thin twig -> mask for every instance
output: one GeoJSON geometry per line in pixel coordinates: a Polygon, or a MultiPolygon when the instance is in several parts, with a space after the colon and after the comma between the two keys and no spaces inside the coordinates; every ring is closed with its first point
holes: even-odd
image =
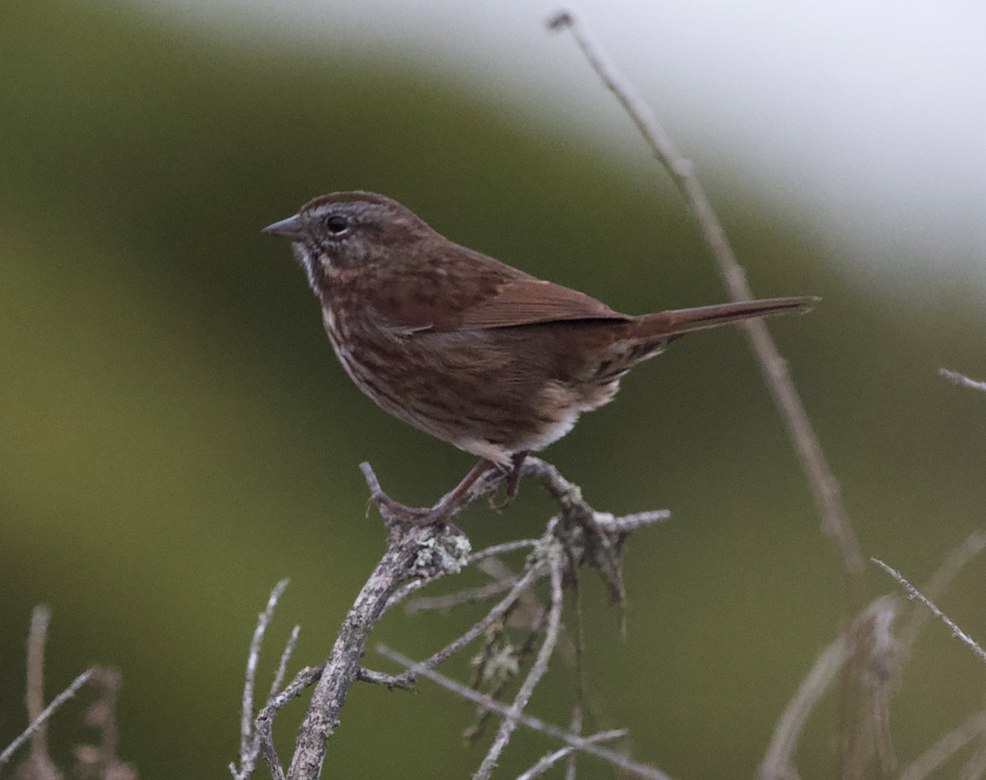
{"type": "MultiPolygon", "coordinates": [[[[937,601],[945,592],[952,581],[966,564],[986,547],[986,533],[976,530],[962,543],[952,550],[950,554],[920,590],[931,601],[937,601]]],[[[897,632],[900,660],[903,664],[910,655],[911,650],[919,635],[933,615],[913,601],[908,611],[901,616],[900,627],[897,632]]]]}
{"type": "Polygon", "coordinates": [[[412,675],[424,677],[432,681],[464,698],[507,717],[514,717],[520,724],[563,741],[576,749],[603,759],[620,769],[649,780],[671,780],[670,776],[652,767],[631,760],[621,754],[594,744],[585,738],[574,735],[563,729],[526,713],[518,714],[513,713],[511,708],[486,695],[465,686],[435,671],[415,662],[403,655],[383,645],[376,645],[377,652],[405,667],[412,675]]]}
{"type": "Polygon", "coordinates": [[[278,694],[267,702],[255,719],[256,737],[259,753],[263,757],[274,780],[284,780],[285,775],[280,763],[273,741],[272,733],[273,719],[277,712],[291,700],[299,695],[302,690],[320,679],[324,670],[324,664],[316,667],[306,667],[296,674],[295,678],[278,694]]]}
{"type": "Polygon", "coordinates": [[[584,500],[580,488],[563,477],[554,466],[536,457],[528,456],[522,465],[522,474],[535,476],[560,508],[563,525],[576,534],[566,544],[572,555],[579,561],[583,560],[598,569],[607,583],[612,603],[625,605],[625,594],[620,553],[623,543],[632,530],[668,519],[671,515],[665,510],[643,512],[618,518],[609,513],[596,511],[584,500]],[[576,537],[581,535],[582,539],[581,546],[576,537]],[[576,552],[575,547],[584,547],[576,552]]]}
{"type": "Polygon", "coordinates": [[[505,613],[521,596],[525,590],[548,570],[548,566],[542,561],[532,566],[516,583],[507,595],[470,629],[424,661],[419,663],[415,667],[433,668],[443,661],[469,644],[505,613]]]}
{"type": "MultiPolygon", "coordinates": [[[[659,161],[668,171],[689,205],[702,233],[718,264],[720,274],[732,300],[752,300],[753,295],[743,271],[730,247],[724,231],[695,173],[693,164],[682,156],[650,107],[609,59],[578,17],[569,9],[553,14],[547,24],[551,30],[568,29],[593,69],[616,98],[639,130],[659,161]]],[[[789,432],[822,516],[822,530],[839,545],[845,570],[852,575],[862,574],[864,564],[858,543],[842,504],[840,488],[829,467],[787,370],[786,361],[780,356],[762,320],[754,319],[741,323],[760,362],[762,373],[789,432]]]]}
{"type": "Polygon", "coordinates": [[[949,379],[956,384],[981,391],[986,392],[986,382],[973,380],[959,373],[941,367],[938,374],[949,379]]]}
{"type": "Polygon", "coordinates": [[[282,653],[271,687],[268,700],[278,694],[281,685],[286,674],[286,669],[297,643],[300,632],[300,625],[295,625],[282,653]]]}
{"type": "Polygon", "coordinates": [[[482,586],[464,589],[456,592],[440,596],[417,598],[407,604],[405,608],[407,615],[422,611],[445,611],[465,603],[483,600],[500,594],[513,587],[517,580],[512,578],[492,582],[482,586]]]}
{"type": "Polygon", "coordinates": [[[52,701],[28,727],[0,753],[0,768],[4,765],[18,748],[39,729],[43,727],[49,717],[76,693],[82,686],[88,682],[95,671],[95,666],[85,671],[74,679],[68,687],[55,697],[52,701]]]}
{"type": "Polygon", "coordinates": [[[290,581],[285,577],[272,588],[265,610],[258,614],[258,619],[249,649],[242,700],[241,721],[241,756],[242,768],[249,774],[252,770],[252,764],[247,771],[246,757],[252,752],[253,759],[256,755],[256,747],[252,726],[254,718],[253,698],[256,675],[263,639],[277,603],[290,581]]]}
{"type": "Polygon", "coordinates": [[[368,669],[361,667],[358,672],[357,680],[374,684],[384,685],[390,689],[412,690],[414,686],[414,682],[408,679],[408,674],[402,673],[397,675],[387,674],[368,669]]]}
{"type": "MultiPolygon", "coordinates": [[[[576,748],[568,745],[540,758],[529,770],[518,776],[515,780],[533,780],[541,775],[562,759],[576,755],[576,748]]],[[[620,738],[630,733],[625,728],[600,732],[585,738],[587,742],[597,743],[620,738]]]]}
{"type": "Polygon", "coordinates": [[[562,553],[557,545],[547,552],[550,567],[552,591],[547,630],[536,660],[518,692],[510,709],[511,714],[503,720],[485,758],[473,776],[473,780],[488,780],[491,773],[517,724],[516,716],[522,713],[526,707],[535,687],[547,670],[549,660],[556,646],[561,625],[561,615],[563,603],[562,580],[562,553]]]}
{"type": "Polygon", "coordinates": [[[469,556],[468,563],[473,564],[492,556],[497,556],[521,549],[530,548],[536,546],[541,541],[538,539],[519,539],[487,547],[473,553],[469,556]]]}
{"type": "Polygon", "coordinates": [[[926,597],[911,584],[897,571],[877,558],[871,558],[871,560],[886,571],[903,587],[908,591],[910,598],[920,600],[936,616],[950,628],[953,636],[958,638],[969,646],[982,661],[986,662],[986,651],[962,630],[930,600],[926,597]]]}

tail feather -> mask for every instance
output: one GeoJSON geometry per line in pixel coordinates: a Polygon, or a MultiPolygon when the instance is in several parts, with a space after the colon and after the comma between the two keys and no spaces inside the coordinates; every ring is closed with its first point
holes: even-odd
{"type": "Polygon", "coordinates": [[[639,338],[661,335],[677,336],[686,333],[720,326],[747,319],[789,312],[806,313],[820,298],[808,296],[733,302],[692,308],[665,311],[642,316],[637,320],[638,326],[635,336],[639,338]]]}

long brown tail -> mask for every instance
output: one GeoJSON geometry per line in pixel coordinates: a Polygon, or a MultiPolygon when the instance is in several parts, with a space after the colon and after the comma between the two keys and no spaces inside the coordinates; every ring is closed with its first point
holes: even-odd
{"type": "Polygon", "coordinates": [[[644,338],[654,335],[679,335],[693,331],[711,328],[750,318],[795,311],[801,313],[807,312],[820,298],[808,296],[745,301],[666,311],[642,316],[638,320],[637,337],[644,338]]]}

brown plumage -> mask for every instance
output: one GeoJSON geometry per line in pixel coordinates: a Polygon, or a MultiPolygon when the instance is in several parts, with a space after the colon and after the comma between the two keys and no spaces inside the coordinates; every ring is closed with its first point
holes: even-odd
{"type": "MultiPolygon", "coordinates": [[[[534,277],[480,253],[449,241],[402,205],[381,195],[359,191],[329,194],[309,202],[296,215],[266,227],[265,231],[289,238],[323,310],[324,327],[341,362],[355,383],[383,409],[420,429],[484,459],[467,478],[470,484],[490,463],[514,467],[513,481],[526,452],[543,448],[571,430],[579,415],[613,399],[623,375],[638,363],[657,354],[682,334],[772,313],[807,309],[816,298],[798,297],[730,303],[637,316],[618,313],[589,295],[534,277]]],[[[426,519],[444,519],[468,487],[464,480],[451,497],[426,519]]]]}

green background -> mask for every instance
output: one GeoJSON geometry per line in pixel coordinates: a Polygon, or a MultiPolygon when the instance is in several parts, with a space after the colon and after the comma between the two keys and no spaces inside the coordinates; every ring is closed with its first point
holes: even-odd
{"type": "MultiPolygon", "coordinates": [[[[0,29],[0,702],[0,746],[23,729],[24,641],[33,604],[52,607],[46,686],[49,698],[91,662],[121,668],[120,752],[145,778],[222,777],[238,746],[238,708],[246,651],[256,616],[276,580],[293,579],[271,629],[268,669],[293,624],[303,625],[294,667],[323,660],[347,608],[383,548],[379,516],[364,517],[366,490],[356,464],[369,459],[389,494],[413,504],[431,503],[471,466],[471,458],[384,415],[347,380],[323,334],[318,308],[286,244],[258,232],[322,192],[358,188],[384,192],[409,206],[446,235],[542,277],[587,291],[619,310],[635,313],[721,301],[726,298],[696,227],[641,143],[637,176],[620,169],[574,128],[481,82],[438,79],[409,52],[376,59],[332,47],[292,47],[169,24],[122,4],[7,0],[0,29]]],[[[545,453],[597,508],[619,513],[669,507],[671,522],[635,535],[626,549],[629,635],[594,574],[584,577],[589,697],[600,727],[630,727],[633,756],[680,778],[751,776],[788,697],[844,621],[841,567],[741,334],[724,330],[688,338],[628,378],[616,403],[583,419],[574,433],[545,453]]],[[[770,322],[842,488],[865,555],[880,556],[919,583],[983,520],[986,398],[938,378],[939,365],[976,374],[986,325],[979,288],[952,274],[938,286],[854,287],[813,227],[791,223],[741,191],[716,189],[724,172],[699,166],[757,295],[815,294],[825,300],[811,315],[770,322]]],[[[424,682],[413,695],[356,685],[328,753],[325,776],[465,777],[477,766],[483,748],[461,743],[472,708],[424,682]]],[[[896,748],[905,764],[982,703],[982,666],[937,624],[920,641],[893,708],[896,748]]],[[[518,499],[498,514],[476,506],[461,521],[477,546],[536,533],[551,507],[533,484],[524,484],[518,499]]],[[[371,638],[422,658],[480,614],[469,607],[451,615],[388,615],[371,638]]],[[[986,636],[980,601],[985,562],[965,569],[942,606],[972,635],[986,636]]],[[[834,704],[831,696],[809,725],[800,753],[804,777],[826,777],[831,769],[834,704]]],[[[571,704],[571,670],[558,663],[534,712],[564,723],[571,704]]],[[[76,740],[94,739],[73,703],[53,721],[52,738],[61,759],[76,740]]],[[[553,745],[525,734],[506,753],[500,776],[517,773],[553,745]]],[[[285,754],[304,706],[299,701],[275,724],[285,754]]],[[[895,590],[883,573],[869,572],[869,597],[895,590]]],[[[371,652],[368,667],[394,668],[371,652]]],[[[448,671],[465,678],[464,659],[448,671]]],[[[585,90],[601,89],[584,71],[585,90]]]]}

